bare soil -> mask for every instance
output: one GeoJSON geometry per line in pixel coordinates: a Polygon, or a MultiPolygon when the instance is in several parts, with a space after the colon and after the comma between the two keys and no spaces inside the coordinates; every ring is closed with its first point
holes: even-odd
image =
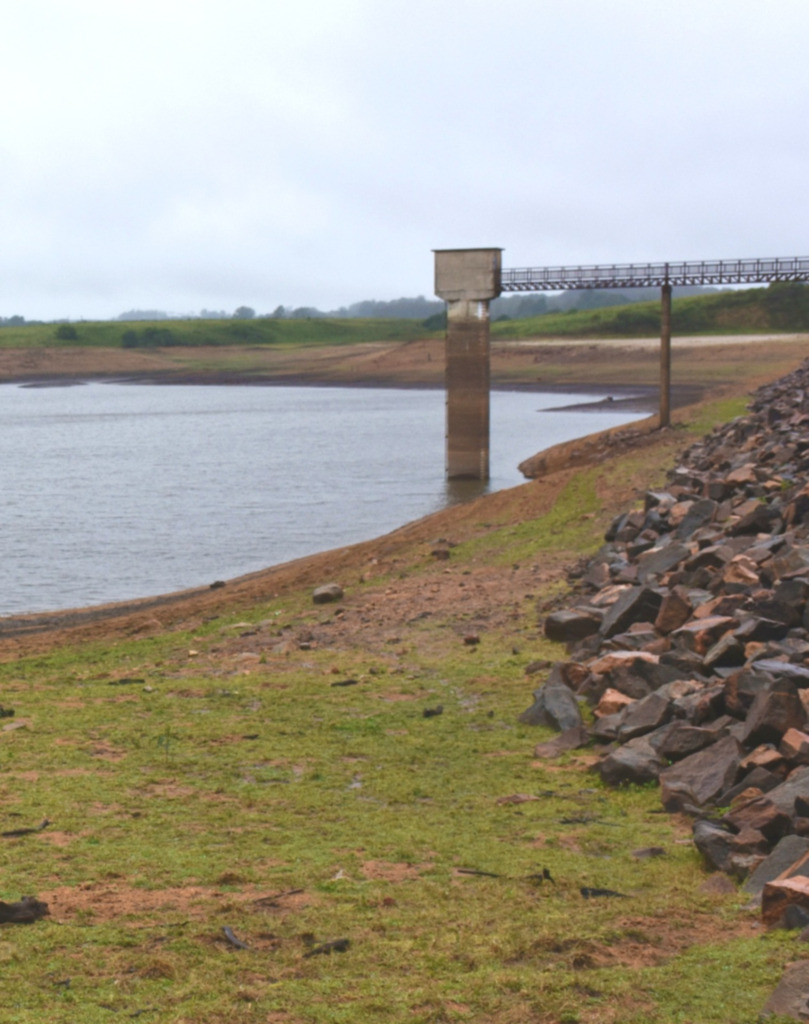
{"type": "MultiPolygon", "coordinates": [[[[440,337],[410,341],[288,347],[259,346],[179,347],[151,350],[80,347],[0,349],[0,382],[67,383],[93,379],[175,383],[336,384],[355,386],[442,387],[444,383],[444,342],[440,337]]],[[[493,387],[526,387],[541,391],[558,388],[603,389],[605,384],[621,389],[656,388],[659,378],[659,343],[655,339],[599,340],[505,339],[491,342],[491,374],[493,387]]],[[[795,361],[806,351],[809,335],[743,335],[718,338],[686,337],[673,339],[674,389],[686,389],[692,401],[703,388],[738,380],[740,364],[748,376],[759,367],[766,375],[773,364],[795,361]]]]}
{"type": "MultiPolygon", "coordinates": [[[[453,563],[451,544],[484,535],[495,524],[517,524],[548,512],[584,458],[580,442],[557,448],[545,474],[520,486],[447,509],[374,540],[304,558],[206,588],[135,601],[44,615],[0,618],[0,661],[64,645],[196,629],[209,618],[255,607],[282,595],[336,580],[347,592],[339,605],[313,607],[309,616],[299,617],[290,644],[305,642],[339,651],[359,648],[382,655],[414,643],[463,647],[469,638],[525,619],[526,601],[533,608],[549,586],[563,579],[577,552],[553,550],[519,564],[453,563]],[[426,615],[439,620],[447,628],[426,632],[419,629],[426,615]],[[449,559],[434,556],[435,550],[449,550],[449,559]]],[[[195,884],[153,891],[131,885],[126,877],[110,876],[88,885],[69,887],[53,878],[53,887],[39,893],[58,923],[115,921],[145,932],[144,949],[152,955],[140,967],[145,977],[171,977],[176,968],[147,935],[150,923],[157,920],[228,949],[223,927],[233,923],[238,936],[239,911],[248,904],[260,905],[279,922],[293,917],[312,896],[299,892],[267,893],[228,873],[212,887],[195,884]]],[[[524,958],[580,972],[604,967],[635,968],[662,964],[690,946],[758,934],[752,918],[716,914],[707,896],[687,914],[615,916],[615,940],[608,946],[585,937],[559,942],[538,942],[524,958]]],[[[188,369],[167,368],[167,355],[126,351],[45,350],[15,354],[0,350],[0,378],[61,383],[92,378],[178,380],[188,369]]],[[[439,351],[425,345],[408,346],[314,351],[266,380],[331,383],[350,366],[390,385],[437,385],[443,370],[439,351]]],[[[776,358],[770,343],[724,347],[745,364],[746,379],[756,384],[776,361],[786,371],[804,358],[800,346],[789,346],[776,358]]],[[[258,640],[247,630],[224,639],[204,654],[204,672],[227,673],[259,653],[258,640]]],[[[364,877],[391,883],[390,905],[394,905],[399,888],[431,867],[375,860],[361,865],[364,877]]],[[[665,464],[683,444],[680,431],[635,431],[625,446],[651,449],[652,463],[665,464]]],[[[605,520],[634,499],[633,487],[644,482],[624,479],[613,485],[601,479],[599,516],[605,520]]],[[[496,380],[518,379],[527,366],[534,372],[536,351],[526,364],[523,354],[496,356],[496,380]]],[[[600,386],[599,376],[613,372],[614,349],[588,356],[589,384],[600,386]]],[[[42,833],[41,840],[67,848],[80,836],[55,831],[42,833]]],[[[92,754],[112,767],[119,753],[111,744],[98,742],[92,754]]],[[[253,948],[269,952],[279,940],[270,932],[252,938],[253,948]]],[[[231,378],[221,367],[202,374],[207,383],[231,378]]],[[[712,372],[723,365],[718,358],[699,353],[712,372]]],[[[571,346],[546,365],[560,367],[573,350],[571,346]]],[[[198,676],[201,660],[191,659],[187,674],[198,676]]],[[[592,446],[593,461],[611,457],[597,446],[592,446]]],[[[379,699],[404,699],[393,687],[379,699]]],[[[266,1020],[295,1020],[287,1014],[271,1014],[266,1020]]],[[[182,786],[169,795],[182,798],[182,786]]],[[[587,1010],[581,1020],[595,1021],[587,1010]]]]}

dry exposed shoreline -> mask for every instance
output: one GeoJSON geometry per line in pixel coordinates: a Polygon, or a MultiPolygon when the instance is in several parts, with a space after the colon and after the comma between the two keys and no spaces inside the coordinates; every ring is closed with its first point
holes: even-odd
{"type": "MultiPolygon", "coordinates": [[[[411,389],[444,389],[442,351],[435,352],[435,342],[388,345],[343,346],[300,351],[294,357],[264,358],[276,354],[236,348],[215,350],[186,348],[148,352],[108,349],[80,349],[0,350],[0,382],[31,388],[79,386],[90,382],[155,385],[283,387],[291,386],[411,389]],[[244,368],[230,368],[228,362],[246,362],[244,368]],[[369,351],[373,356],[373,370],[367,366],[369,351]]],[[[543,350],[543,354],[568,371],[559,375],[533,372],[537,357],[524,343],[518,352],[505,343],[492,346],[492,391],[521,391],[551,394],[597,396],[594,400],[544,408],[592,410],[609,407],[649,414],[657,410],[658,388],[656,379],[629,384],[623,379],[602,379],[601,366],[615,363],[616,349],[605,349],[598,360],[589,354],[586,367],[577,368],[582,348],[563,349],[543,350]]],[[[705,389],[699,383],[683,382],[672,385],[672,406],[679,407],[697,402],[705,389]]]]}
{"type": "MultiPolygon", "coordinates": [[[[480,504],[486,503],[487,514],[529,516],[545,505],[579,459],[565,460],[565,453],[556,450],[539,487],[535,481],[444,510],[378,539],[268,568],[219,586],[88,608],[0,618],[0,659],[68,643],[91,641],[114,635],[151,634],[182,625],[190,628],[204,618],[272,599],[277,593],[319,583],[387,555],[397,548],[428,543],[436,536],[469,532],[481,517],[480,504]]],[[[0,382],[44,386],[70,385],[90,381],[209,384],[408,387],[440,387],[443,383],[443,342],[429,342],[365,345],[281,353],[283,364],[233,368],[221,363],[256,356],[255,351],[174,349],[152,352],[79,348],[0,350],[0,382]],[[215,356],[220,364],[199,366],[215,356]]],[[[537,391],[621,394],[621,406],[647,412],[656,400],[656,359],[647,365],[627,349],[628,363],[614,344],[514,346],[504,343],[493,347],[492,378],[494,387],[537,391]],[[626,379],[637,381],[630,389],[621,385],[626,379]]],[[[790,340],[779,346],[769,340],[759,346],[747,344],[700,351],[692,360],[716,388],[715,366],[744,367],[744,380],[771,379],[775,353],[784,365],[796,365],[805,354],[803,345],[790,340]]],[[[693,402],[708,390],[708,383],[688,378],[675,386],[674,404],[693,402]]],[[[661,452],[676,444],[674,438],[649,434],[649,422],[636,432],[644,445],[661,445],[661,452]]]]}
{"type": "MultiPolygon", "coordinates": [[[[406,342],[374,342],[301,346],[245,345],[137,349],[86,347],[0,348],[0,382],[40,385],[95,380],[159,383],[396,387],[444,387],[444,340],[438,336],[406,342]]],[[[655,389],[659,379],[659,340],[533,339],[493,339],[491,349],[491,375],[492,387],[544,391],[594,391],[625,395],[628,388],[655,389]]],[[[707,386],[714,387],[723,380],[739,379],[739,366],[754,371],[757,365],[770,366],[776,358],[795,362],[790,354],[804,351],[809,335],[766,335],[673,338],[673,382],[676,389],[691,388],[690,398],[707,386]]]]}

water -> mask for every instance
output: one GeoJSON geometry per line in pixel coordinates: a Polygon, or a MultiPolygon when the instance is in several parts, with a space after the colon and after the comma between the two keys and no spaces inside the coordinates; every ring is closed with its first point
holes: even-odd
{"type": "MultiPolygon", "coordinates": [[[[485,488],[479,484],[459,490],[444,481],[444,394],[440,391],[295,387],[161,386],[93,383],[60,389],[0,385],[0,551],[0,614],[53,610],[152,595],[211,583],[319,551],[374,537],[485,488]]],[[[637,418],[637,412],[537,412],[540,408],[577,401],[576,396],[496,392],[492,394],[491,490],[523,483],[516,464],[549,445],[637,418]]]]}

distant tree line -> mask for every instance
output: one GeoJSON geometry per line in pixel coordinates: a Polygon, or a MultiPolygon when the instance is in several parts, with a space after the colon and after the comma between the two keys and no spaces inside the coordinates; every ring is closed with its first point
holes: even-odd
{"type": "Polygon", "coordinates": [[[151,321],[169,319],[169,314],[164,311],[158,310],[143,310],[133,309],[122,313],[116,318],[120,321],[151,321]]]}
{"type": "MultiPolygon", "coordinates": [[[[232,320],[234,332],[241,322],[254,319],[418,319],[429,329],[441,329],[446,321],[444,302],[419,296],[388,300],[365,300],[330,311],[323,311],[315,307],[287,307],[279,304],[272,312],[260,313],[248,305],[239,306],[231,313],[221,310],[202,309],[198,315],[177,315],[154,309],[132,309],[118,315],[118,321],[154,321],[198,319],[232,320]]],[[[593,310],[605,307],[637,305],[659,300],[659,288],[641,288],[624,291],[600,289],[571,290],[559,293],[517,294],[506,295],[491,301],[490,310],[492,321],[518,320],[545,315],[593,310]]],[[[760,298],[773,327],[804,322],[804,309],[809,307],[809,290],[802,284],[777,284],[744,290],[695,287],[674,288],[674,299],[696,296],[726,296],[731,306],[737,302],[743,306],[760,298]],[[757,297],[743,300],[734,297],[748,294],[757,297]]],[[[125,347],[179,344],[172,336],[170,329],[153,327],[138,331],[125,332],[125,347]]],[[[21,315],[0,318],[0,327],[17,327],[43,322],[27,320],[21,315]]],[[[638,319],[628,313],[622,318],[628,330],[631,325],[639,329],[638,319]]],[[[69,329],[56,335],[61,340],[71,340],[69,329]]],[[[65,320],[54,320],[54,324],[70,324],[65,320]]]]}
{"type": "MultiPolygon", "coordinates": [[[[119,314],[116,319],[123,322],[140,321],[150,322],[188,318],[248,320],[257,317],[279,319],[319,319],[324,318],[347,319],[410,319],[428,321],[427,326],[438,328],[443,322],[445,306],[442,301],[418,296],[386,300],[364,300],[327,312],[311,306],[296,307],[276,306],[272,312],[260,313],[248,305],[239,306],[231,313],[221,310],[201,309],[199,314],[172,314],[163,310],[134,308],[119,314]]],[[[575,290],[552,295],[537,294],[501,296],[490,304],[492,320],[518,319],[571,310],[583,310],[648,301],[659,296],[659,289],[635,289],[625,292],[606,290],[575,290]]],[[[0,318],[0,327],[16,327],[43,321],[28,321],[21,315],[0,318]]],[[[717,289],[693,287],[673,290],[675,297],[711,292],[717,289]]]]}

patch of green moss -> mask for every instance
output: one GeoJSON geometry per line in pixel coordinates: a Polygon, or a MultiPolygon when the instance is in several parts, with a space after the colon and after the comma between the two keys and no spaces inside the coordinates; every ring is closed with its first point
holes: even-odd
{"type": "Polygon", "coordinates": [[[749,406],[749,396],[733,396],[735,397],[704,403],[699,406],[694,418],[687,423],[688,430],[692,433],[702,436],[710,432],[717,426],[728,422],[736,417],[745,415],[749,406]]]}

